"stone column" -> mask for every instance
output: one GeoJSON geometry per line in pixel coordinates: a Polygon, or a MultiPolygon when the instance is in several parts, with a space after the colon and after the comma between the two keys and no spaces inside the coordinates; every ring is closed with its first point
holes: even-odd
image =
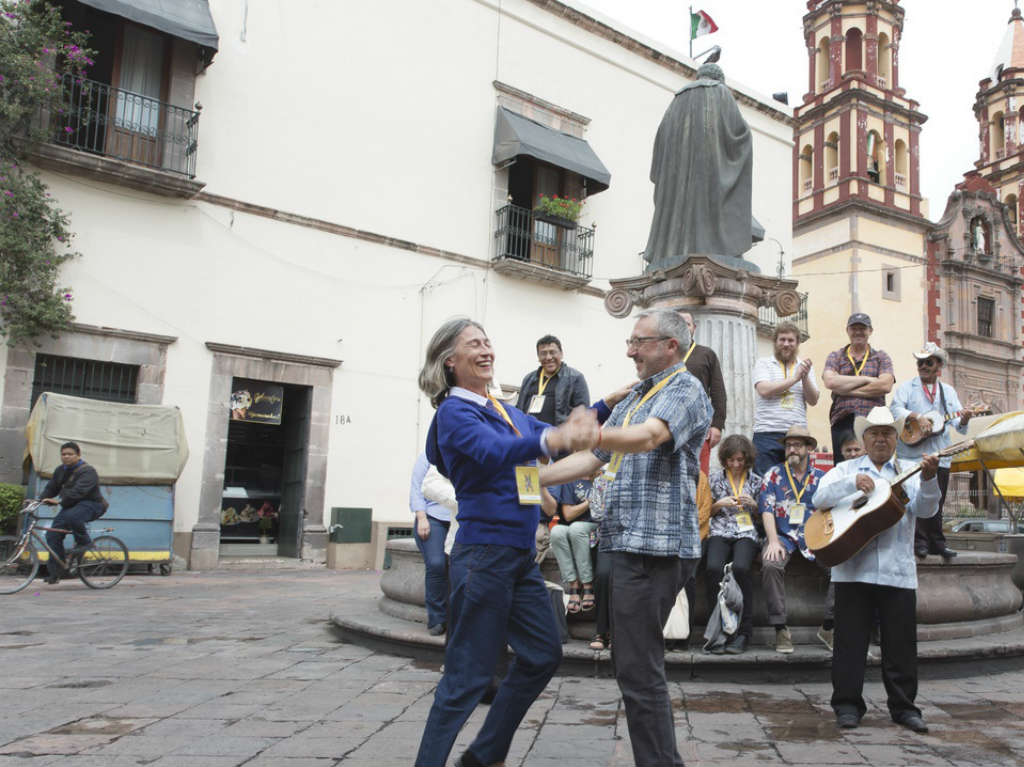
{"type": "Polygon", "coordinates": [[[697,341],[715,351],[719,359],[728,399],[726,423],[723,435],[737,433],[748,435],[752,434],[754,405],[752,369],[757,356],[756,318],[740,317],[716,311],[712,305],[692,309],[697,325],[697,341]]]}

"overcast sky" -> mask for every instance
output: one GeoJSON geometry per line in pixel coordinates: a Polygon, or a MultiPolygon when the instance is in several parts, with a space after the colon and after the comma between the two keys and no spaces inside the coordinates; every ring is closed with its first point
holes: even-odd
{"type": "MultiPolygon", "coordinates": [[[[929,118],[923,127],[921,146],[921,178],[923,195],[930,199],[930,218],[940,218],[948,195],[978,157],[978,129],[972,108],[979,81],[989,74],[1013,7],[1013,0],[902,0],[906,13],[900,55],[900,84],[929,118]]],[[[807,55],[802,34],[802,19],[807,9],[806,0],[694,0],[693,9],[706,11],[719,27],[719,32],[694,40],[695,54],[715,44],[723,48],[721,64],[729,77],[765,94],[788,90],[792,107],[800,104],[807,87],[807,55]]],[[[577,0],[645,36],[686,55],[689,41],[688,3],[677,0],[577,0]]]]}

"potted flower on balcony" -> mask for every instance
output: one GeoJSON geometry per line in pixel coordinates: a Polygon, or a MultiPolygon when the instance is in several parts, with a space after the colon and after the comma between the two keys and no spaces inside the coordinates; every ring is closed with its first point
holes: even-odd
{"type": "Polygon", "coordinates": [[[541,194],[534,209],[534,217],[565,228],[574,229],[582,211],[583,202],[575,198],[563,197],[556,195],[549,196],[541,194]]]}

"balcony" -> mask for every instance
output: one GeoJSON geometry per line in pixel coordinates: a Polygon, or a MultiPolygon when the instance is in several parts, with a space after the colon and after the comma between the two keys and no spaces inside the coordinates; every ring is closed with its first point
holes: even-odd
{"type": "Polygon", "coordinates": [[[995,159],[1000,160],[1004,159],[1006,155],[1006,151],[1005,147],[1000,147],[995,150],[995,159]]]}
{"type": "Polygon", "coordinates": [[[807,178],[802,181],[802,191],[804,195],[811,193],[813,188],[813,179],[807,178]]]}
{"type": "Polygon", "coordinates": [[[49,137],[49,144],[41,146],[36,152],[41,163],[62,170],[86,170],[105,180],[114,181],[161,194],[177,196],[192,196],[204,185],[195,181],[199,111],[167,103],[103,83],[65,76],[63,80],[64,107],[55,113],[40,114],[40,125],[49,137]]]}
{"type": "Polygon", "coordinates": [[[895,187],[900,190],[906,190],[907,186],[907,182],[905,174],[898,173],[894,173],[895,187]]]}
{"type": "Polygon", "coordinates": [[[877,86],[883,89],[887,88],[887,79],[883,76],[877,74],[876,79],[877,86]]]}
{"type": "Polygon", "coordinates": [[[808,294],[801,293],[800,307],[796,313],[783,317],[779,317],[774,306],[764,306],[758,307],[758,332],[770,336],[774,331],[775,327],[781,322],[790,322],[796,325],[799,330],[801,343],[809,338],[807,302],[808,294]]]}
{"type": "Polygon", "coordinates": [[[536,213],[529,209],[509,204],[497,210],[495,269],[516,276],[555,283],[566,288],[581,287],[589,282],[592,275],[594,229],[580,226],[573,222],[536,213]]]}
{"type": "Polygon", "coordinates": [[[838,182],[839,176],[839,167],[833,167],[828,170],[828,182],[831,184],[838,182]]]}

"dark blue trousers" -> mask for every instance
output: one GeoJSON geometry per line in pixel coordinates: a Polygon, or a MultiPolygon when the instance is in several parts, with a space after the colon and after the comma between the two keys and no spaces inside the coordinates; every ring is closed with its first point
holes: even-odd
{"type": "MultiPolygon", "coordinates": [[[[99,502],[84,500],[70,507],[62,508],[49,526],[69,530],[73,533],[76,545],[82,546],[90,543],[91,539],[86,528],[86,524],[102,516],[105,510],[99,502]]],[[[46,543],[60,559],[65,560],[64,538],[67,534],[50,531],[45,534],[46,543]]]]}
{"type": "Polygon", "coordinates": [[[430,525],[430,536],[424,541],[414,529],[413,537],[424,560],[425,572],[425,602],[429,627],[447,623],[448,580],[447,563],[443,544],[451,524],[426,515],[430,525]]]}
{"type": "Polygon", "coordinates": [[[444,672],[427,720],[415,764],[419,767],[441,767],[445,765],[458,733],[487,690],[497,664],[508,644],[516,654],[499,688],[482,727],[468,750],[485,765],[504,761],[517,728],[530,706],[544,689],[560,663],[562,652],[560,639],[548,593],[532,551],[498,545],[456,544],[451,553],[450,620],[444,672]]]}
{"type": "Polygon", "coordinates": [[[785,451],[784,442],[785,432],[754,432],[752,441],[756,451],[754,470],[760,476],[764,477],[772,467],[785,462],[785,451]]]}

